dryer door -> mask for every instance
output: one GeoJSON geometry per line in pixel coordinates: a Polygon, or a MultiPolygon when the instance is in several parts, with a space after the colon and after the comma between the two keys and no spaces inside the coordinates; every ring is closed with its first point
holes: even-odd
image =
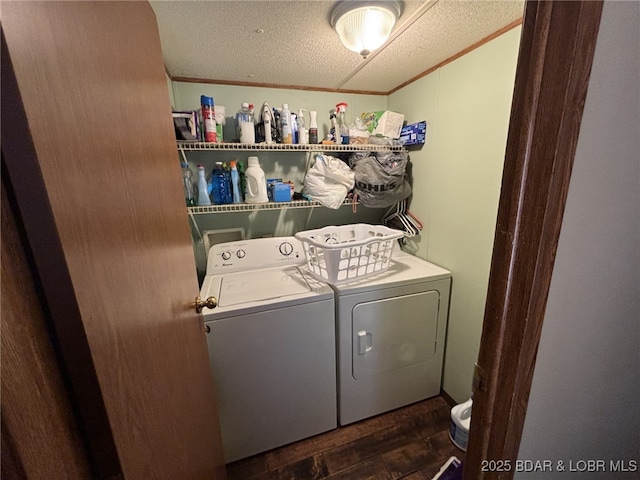
{"type": "Polygon", "coordinates": [[[436,290],[361,303],[354,307],[352,315],[352,373],[354,378],[359,380],[427,361],[435,354],[439,300],[439,294],[436,290]]]}

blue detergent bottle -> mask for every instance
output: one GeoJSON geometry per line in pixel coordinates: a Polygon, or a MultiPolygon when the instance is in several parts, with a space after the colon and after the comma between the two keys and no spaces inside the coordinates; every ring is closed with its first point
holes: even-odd
{"type": "Polygon", "coordinates": [[[229,203],[229,183],[228,178],[223,166],[222,162],[216,162],[211,177],[211,185],[212,189],[211,193],[213,204],[220,205],[229,203]]]}

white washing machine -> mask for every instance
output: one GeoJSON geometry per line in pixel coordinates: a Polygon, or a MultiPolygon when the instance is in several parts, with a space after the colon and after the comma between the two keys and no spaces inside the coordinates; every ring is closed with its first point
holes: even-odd
{"type": "Polygon", "coordinates": [[[450,271],[401,251],[394,255],[386,273],[352,283],[332,286],[336,293],[336,312],[338,343],[338,404],[339,424],[344,425],[434,396],[440,393],[451,281],[450,271]]]}
{"type": "Polygon", "coordinates": [[[214,245],[208,254],[207,271],[200,293],[201,298],[217,297],[217,308],[203,310],[209,352],[217,396],[225,461],[230,462],[335,428],[337,424],[335,326],[334,292],[330,287],[304,274],[302,268],[305,260],[301,244],[293,237],[244,240],[214,245]]]}

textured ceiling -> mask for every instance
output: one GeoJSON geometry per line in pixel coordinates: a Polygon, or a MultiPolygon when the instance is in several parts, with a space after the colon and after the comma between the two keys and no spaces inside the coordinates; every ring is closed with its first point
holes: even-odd
{"type": "Polygon", "coordinates": [[[157,18],[166,68],[171,76],[247,84],[274,85],[327,89],[337,89],[386,93],[522,17],[524,0],[410,0],[402,2],[403,11],[387,45],[371,54],[366,60],[344,47],[329,22],[330,13],[336,1],[299,0],[295,1],[257,0],[164,1],[150,1],[157,18]]]}

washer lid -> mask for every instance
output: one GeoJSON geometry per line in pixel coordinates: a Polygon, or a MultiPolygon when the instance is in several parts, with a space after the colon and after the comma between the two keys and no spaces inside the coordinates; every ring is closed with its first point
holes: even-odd
{"type": "Polygon", "coordinates": [[[310,287],[297,267],[273,268],[225,274],[221,279],[218,301],[219,306],[226,307],[251,302],[261,301],[312,292],[310,287]]]}

